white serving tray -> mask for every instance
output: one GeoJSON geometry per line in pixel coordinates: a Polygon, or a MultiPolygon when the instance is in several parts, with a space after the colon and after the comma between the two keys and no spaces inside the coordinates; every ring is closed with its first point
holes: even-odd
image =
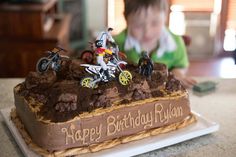
{"type": "MultiPolygon", "coordinates": [[[[109,149],[94,153],[90,153],[82,155],[80,156],[84,157],[105,156],[119,157],[122,156],[132,156],[140,154],[151,151],[168,146],[175,144],[191,139],[204,135],[214,132],[218,130],[219,130],[219,124],[218,124],[207,119],[199,114],[195,112],[192,112],[196,115],[197,119],[197,123],[192,124],[184,128],[178,129],[178,130],[167,133],[149,137],[138,141],[135,141],[124,144],[119,145],[109,149]]],[[[1,113],[9,129],[16,141],[22,151],[26,157],[38,157],[40,156],[28,148],[14,124],[10,119],[10,114],[11,108],[1,109],[1,113]]]]}

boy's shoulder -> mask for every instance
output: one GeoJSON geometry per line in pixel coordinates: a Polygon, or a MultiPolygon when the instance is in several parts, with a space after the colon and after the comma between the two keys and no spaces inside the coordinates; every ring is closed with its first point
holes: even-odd
{"type": "Polygon", "coordinates": [[[168,31],[171,35],[177,45],[177,49],[180,49],[182,51],[185,46],[185,43],[183,39],[183,36],[174,34],[171,30],[170,31],[168,27],[167,29],[168,31]]]}
{"type": "Polygon", "coordinates": [[[168,27],[167,29],[168,31],[171,35],[175,41],[180,42],[178,41],[182,40],[182,36],[174,34],[168,27]]]}
{"type": "Polygon", "coordinates": [[[124,29],[123,31],[113,37],[117,44],[118,43],[119,45],[123,45],[126,39],[127,35],[127,29],[124,29]]]}

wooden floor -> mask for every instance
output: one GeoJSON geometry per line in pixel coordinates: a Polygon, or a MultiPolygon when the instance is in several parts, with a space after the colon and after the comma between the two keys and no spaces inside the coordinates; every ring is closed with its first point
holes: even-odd
{"type": "Polygon", "coordinates": [[[225,58],[220,58],[195,60],[190,60],[190,66],[187,75],[192,76],[209,76],[225,78],[236,78],[236,65],[233,58],[229,57],[223,57],[225,58]]]}

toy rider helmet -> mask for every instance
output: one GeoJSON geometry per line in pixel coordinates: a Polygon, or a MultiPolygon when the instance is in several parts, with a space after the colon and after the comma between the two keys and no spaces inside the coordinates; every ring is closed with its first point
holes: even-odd
{"type": "Polygon", "coordinates": [[[102,40],[96,40],[95,43],[95,45],[97,48],[102,47],[103,43],[102,40]]]}

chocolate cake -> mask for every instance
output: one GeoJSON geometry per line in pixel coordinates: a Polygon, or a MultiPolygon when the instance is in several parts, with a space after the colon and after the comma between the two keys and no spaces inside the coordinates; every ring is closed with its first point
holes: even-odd
{"type": "Polygon", "coordinates": [[[131,72],[133,77],[132,81],[129,85],[125,86],[120,85],[118,81],[114,80],[104,83],[100,83],[98,87],[94,89],[86,88],[80,85],[81,78],[86,75],[78,60],[67,60],[63,62],[61,69],[57,72],[50,70],[42,74],[35,72],[30,72],[24,82],[18,85],[14,88],[15,108],[11,113],[11,118],[15,123],[29,147],[39,154],[45,156],[70,156],[97,151],[113,147],[120,144],[171,131],[184,127],[194,122],[196,118],[192,114],[190,108],[188,93],[178,80],[170,73],[167,70],[166,66],[162,64],[155,64],[152,75],[148,78],[140,75],[137,71],[137,67],[128,65],[127,69],[131,72]]]}

